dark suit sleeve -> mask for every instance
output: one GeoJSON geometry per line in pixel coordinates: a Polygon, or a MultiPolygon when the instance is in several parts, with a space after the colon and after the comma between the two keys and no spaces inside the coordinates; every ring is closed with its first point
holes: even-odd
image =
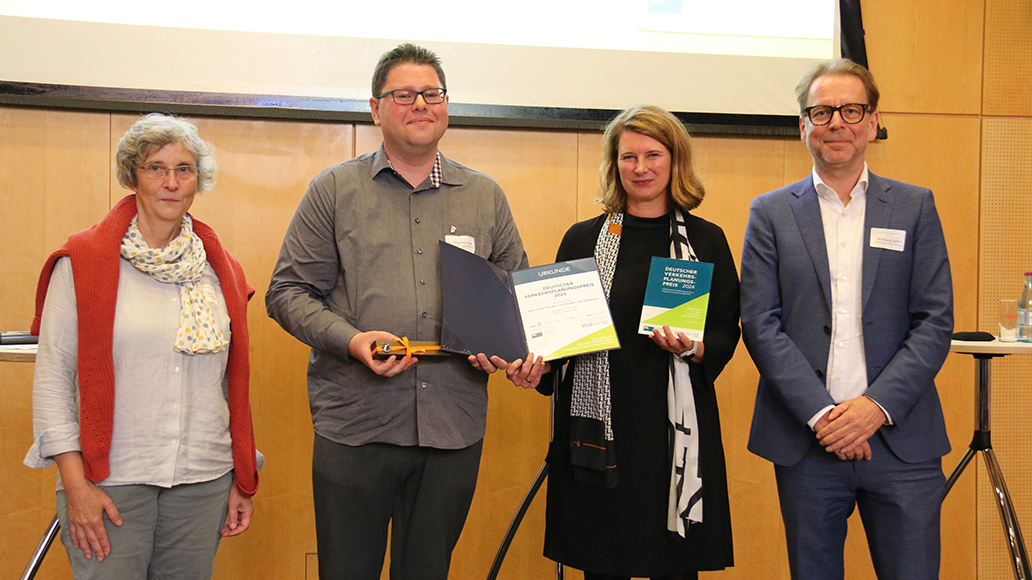
{"type": "Polygon", "coordinates": [[[881,300],[906,304],[907,311],[899,316],[909,322],[901,343],[893,344],[877,328],[883,321],[865,318],[865,346],[867,361],[889,360],[875,377],[869,376],[870,384],[866,394],[887,410],[895,424],[903,422],[920,399],[930,390],[934,390],[934,379],[948,355],[953,327],[953,303],[951,274],[943,232],[931,191],[924,190],[907,202],[918,204],[916,224],[908,231],[906,243],[912,245],[909,268],[893,268],[882,259],[876,281],[879,287],[874,291],[883,294],[888,291],[882,283],[897,272],[909,277],[895,282],[894,286],[906,290],[907,294],[879,296],[881,300]],[[896,352],[881,354],[879,350],[893,348],[896,352]]]}
{"type": "MultiPolygon", "coordinates": [[[[803,426],[821,409],[834,403],[813,363],[807,359],[800,347],[786,331],[783,319],[783,292],[794,290],[783,287],[783,278],[800,285],[816,278],[813,270],[805,271],[801,268],[789,268],[790,264],[806,264],[805,247],[795,241],[798,237],[794,219],[788,205],[788,196],[775,197],[768,194],[757,198],[752,203],[746,231],[741,264],[741,308],[743,340],[761,376],[760,396],[771,395],[803,426]],[[780,254],[784,249],[801,255],[787,257],[780,254]]],[[[813,317],[816,321],[827,308],[815,282],[807,287],[812,288],[813,317]]],[[[813,332],[805,331],[800,336],[811,336],[813,332]]]]}

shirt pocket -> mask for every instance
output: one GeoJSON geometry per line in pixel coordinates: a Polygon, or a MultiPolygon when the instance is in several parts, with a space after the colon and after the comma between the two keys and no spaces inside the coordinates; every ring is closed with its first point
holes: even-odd
{"type": "Polygon", "coordinates": [[[440,239],[453,246],[458,247],[486,259],[490,257],[493,250],[493,241],[490,235],[490,229],[478,224],[469,224],[454,223],[441,225],[440,239]]]}

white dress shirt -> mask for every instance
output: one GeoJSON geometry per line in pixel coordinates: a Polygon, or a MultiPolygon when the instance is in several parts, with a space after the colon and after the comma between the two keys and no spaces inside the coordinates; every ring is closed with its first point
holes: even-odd
{"type": "MultiPolygon", "coordinates": [[[[814,169],[812,175],[820,206],[828,258],[832,305],[831,345],[826,372],[826,386],[836,404],[864,395],[868,387],[863,340],[861,303],[863,246],[867,191],[869,172],[866,162],[860,177],[850,194],[849,204],[843,204],[836,191],[826,185],[814,169]]],[[[813,428],[818,420],[833,407],[827,405],[807,422],[813,428]]]]}
{"type": "MultiPolygon", "coordinates": [[[[228,349],[216,354],[188,355],[172,350],[180,318],[180,293],[177,285],[158,282],[121,258],[113,335],[113,355],[115,386],[114,422],[109,460],[111,473],[100,486],[143,484],[165,487],[213,480],[233,470],[226,375],[228,349]]],[[[55,265],[43,312],[34,378],[33,401],[34,444],[24,459],[29,467],[47,467],[55,454],[80,450],[77,364],[78,336],[75,290],[70,259],[62,258],[55,265]]],[[[231,340],[230,322],[218,279],[207,263],[199,283],[217,322],[226,338],[231,340]]]]}

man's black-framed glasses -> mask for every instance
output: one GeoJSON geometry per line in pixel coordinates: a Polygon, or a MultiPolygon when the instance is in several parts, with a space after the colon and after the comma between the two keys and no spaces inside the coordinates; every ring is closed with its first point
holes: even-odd
{"type": "Polygon", "coordinates": [[[848,124],[856,124],[862,121],[870,104],[849,103],[838,106],[818,105],[807,107],[804,110],[811,122],[816,126],[826,125],[830,123],[835,112],[839,112],[842,121],[848,124]]]}
{"type": "Polygon", "coordinates": [[[399,89],[388,91],[376,96],[378,100],[390,94],[395,103],[401,105],[410,105],[414,103],[417,96],[422,95],[423,99],[426,104],[439,104],[444,102],[447,91],[445,88],[432,88],[421,91],[417,91],[410,89],[399,89]]]}

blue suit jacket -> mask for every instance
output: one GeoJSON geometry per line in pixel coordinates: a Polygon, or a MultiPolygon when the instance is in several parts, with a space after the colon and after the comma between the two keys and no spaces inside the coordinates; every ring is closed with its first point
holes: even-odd
{"type": "MultiPolygon", "coordinates": [[[[861,303],[863,336],[868,383],[866,394],[888,411],[894,423],[880,428],[890,449],[904,462],[916,462],[944,456],[950,449],[934,379],[948,354],[953,326],[951,275],[943,233],[930,190],[869,174],[865,214],[861,303]],[[903,251],[870,247],[872,227],[905,231],[903,251]]],[[[831,294],[828,258],[818,197],[811,177],[753,199],[741,262],[741,311],[744,342],[761,374],[748,447],[752,452],[784,467],[796,464],[817,439],[806,422],[821,409],[834,403],[825,385],[831,330],[831,294]]]]}

